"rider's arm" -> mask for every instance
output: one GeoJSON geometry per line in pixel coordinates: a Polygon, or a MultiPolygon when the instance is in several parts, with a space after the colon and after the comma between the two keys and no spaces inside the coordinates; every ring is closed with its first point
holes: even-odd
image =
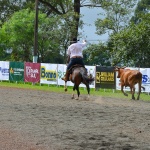
{"type": "Polygon", "coordinates": [[[67,51],[67,55],[70,56],[71,52],[70,51],[70,47],[68,47],[67,51]]]}
{"type": "Polygon", "coordinates": [[[86,40],[83,40],[82,44],[81,42],[83,48],[84,47],[85,47],[87,43],[86,40]]]}

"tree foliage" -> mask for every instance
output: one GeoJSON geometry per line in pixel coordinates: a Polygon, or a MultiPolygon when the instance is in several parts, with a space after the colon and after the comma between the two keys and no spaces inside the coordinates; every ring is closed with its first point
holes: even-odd
{"type": "Polygon", "coordinates": [[[111,62],[110,58],[110,54],[108,50],[106,45],[104,43],[101,43],[97,44],[93,44],[89,45],[87,49],[84,52],[84,62],[89,65],[96,65],[105,66],[109,66],[111,65],[110,60],[111,62]]]}
{"type": "MultiPolygon", "coordinates": [[[[132,9],[135,4],[135,0],[129,0],[131,1],[123,0],[116,0],[108,1],[110,0],[107,0],[103,1],[103,8],[104,12],[100,14],[101,16],[101,18],[98,18],[96,22],[95,23],[98,35],[101,35],[106,33],[113,34],[117,33],[125,27],[127,26],[130,19],[130,15],[133,10],[134,9],[132,9]]],[[[101,4],[101,1],[100,2],[101,4]]]]}
{"type": "Polygon", "coordinates": [[[13,14],[14,13],[22,9],[26,9],[27,8],[33,10],[34,10],[35,3],[34,5],[35,0],[28,0],[24,1],[18,0],[1,0],[0,3],[0,15],[1,13],[0,18],[0,26],[2,26],[2,25],[5,21],[9,20],[9,19],[13,14]]]}
{"type": "Polygon", "coordinates": [[[135,23],[136,24],[140,22],[141,20],[140,19],[141,15],[143,15],[149,13],[150,9],[150,0],[140,0],[137,4],[134,14],[134,15],[131,19],[131,21],[135,23]]]}
{"type": "MultiPolygon", "coordinates": [[[[69,44],[70,38],[80,36],[78,32],[79,27],[82,27],[83,22],[80,14],[80,7],[100,7],[104,10],[100,15],[100,17],[95,23],[97,30],[97,34],[100,35],[105,34],[107,31],[109,34],[109,38],[108,43],[104,43],[94,44],[88,46],[84,53],[84,57],[85,64],[92,65],[100,65],[105,66],[119,63],[128,65],[145,67],[149,65],[148,57],[150,53],[149,40],[150,31],[149,26],[150,22],[149,21],[149,8],[150,0],[142,0],[138,2],[133,19],[131,19],[131,12],[133,13],[133,8],[138,0],[129,0],[131,1],[123,0],[88,0],[50,0],[39,0],[39,17],[38,40],[38,61],[41,62],[60,63],[64,63],[66,61],[63,61],[66,56],[66,51],[69,44]],[[135,23],[130,23],[130,19],[134,22],[135,23]]],[[[32,61],[34,30],[35,4],[35,0],[27,0],[23,1],[15,0],[2,0],[0,3],[1,20],[0,25],[0,51],[1,59],[19,61],[32,61]],[[11,58],[8,57],[6,50],[12,50],[11,58]]]]}
{"type": "MultiPolygon", "coordinates": [[[[20,11],[15,13],[14,14],[9,20],[9,21],[5,22],[1,30],[5,38],[1,39],[1,43],[3,43],[7,49],[10,48],[12,49],[11,60],[20,61],[32,61],[33,46],[34,34],[34,19],[35,13],[32,11],[27,10],[29,9],[24,9],[20,11]]],[[[58,57],[60,61],[61,60],[60,53],[60,48],[59,48],[61,41],[59,40],[60,38],[61,33],[59,29],[60,22],[59,19],[54,17],[50,19],[48,17],[47,19],[45,14],[39,13],[39,39],[38,37],[39,41],[38,40],[39,46],[38,55],[40,59],[44,62],[48,61],[53,62],[58,61],[58,57]],[[55,55],[53,54],[55,51],[55,55]]]]}
{"type": "Polygon", "coordinates": [[[150,14],[147,14],[140,18],[141,20],[142,21],[138,24],[137,25],[132,23],[130,26],[123,30],[119,33],[113,36],[112,39],[114,45],[117,44],[117,45],[119,48],[119,49],[116,53],[115,58],[116,56],[116,59],[114,63],[122,62],[127,65],[139,67],[149,67],[150,65],[149,57],[150,55],[150,25],[149,27],[150,21],[150,14]]]}

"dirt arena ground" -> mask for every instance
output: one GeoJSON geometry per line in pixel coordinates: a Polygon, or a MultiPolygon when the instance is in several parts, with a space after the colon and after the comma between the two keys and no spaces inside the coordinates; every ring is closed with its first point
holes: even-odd
{"type": "Polygon", "coordinates": [[[89,101],[86,100],[86,96],[81,95],[81,100],[72,100],[70,95],[65,93],[63,94],[53,93],[41,91],[20,89],[7,88],[1,87],[0,92],[0,150],[150,150],[150,104],[149,102],[118,99],[92,96],[89,101]]]}

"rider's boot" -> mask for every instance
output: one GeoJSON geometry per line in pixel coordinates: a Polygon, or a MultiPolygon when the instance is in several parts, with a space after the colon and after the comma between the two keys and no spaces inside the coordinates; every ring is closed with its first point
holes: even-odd
{"type": "Polygon", "coordinates": [[[60,78],[66,82],[69,81],[69,71],[67,70],[65,75],[64,76],[64,77],[60,78]]]}

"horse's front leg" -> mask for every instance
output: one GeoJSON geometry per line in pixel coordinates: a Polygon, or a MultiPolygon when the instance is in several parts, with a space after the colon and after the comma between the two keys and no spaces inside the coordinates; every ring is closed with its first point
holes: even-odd
{"type": "Polygon", "coordinates": [[[67,89],[67,81],[65,81],[64,90],[66,93],[67,89]]]}
{"type": "MultiPolygon", "coordinates": [[[[79,87],[80,86],[74,85],[73,89],[73,93],[76,89],[77,91],[77,97],[74,99],[79,100],[79,94],[80,96],[79,87]]],[[[72,95],[72,98],[74,98],[74,92],[72,95]]]]}
{"type": "Polygon", "coordinates": [[[76,86],[77,94],[78,98],[77,96],[76,100],[79,100],[80,93],[79,88],[79,86],[76,86]]]}
{"type": "Polygon", "coordinates": [[[72,99],[74,99],[74,95],[75,89],[75,84],[73,88],[72,99]]]}

